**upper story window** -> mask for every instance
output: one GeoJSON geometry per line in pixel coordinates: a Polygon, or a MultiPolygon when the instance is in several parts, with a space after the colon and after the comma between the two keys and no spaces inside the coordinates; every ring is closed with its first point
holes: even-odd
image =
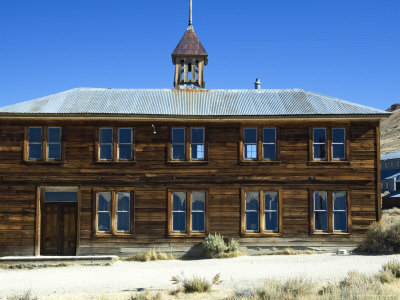
{"type": "Polygon", "coordinates": [[[134,130],[131,128],[99,128],[99,134],[97,152],[97,157],[98,161],[105,162],[132,162],[134,159],[134,130]]]}
{"type": "Polygon", "coordinates": [[[207,156],[205,138],[205,127],[175,127],[171,129],[171,143],[169,149],[170,149],[168,157],[169,157],[169,161],[205,161],[207,156]]]}
{"type": "Polygon", "coordinates": [[[207,211],[208,209],[207,192],[199,190],[185,190],[181,191],[169,191],[168,196],[168,231],[169,235],[204,235],[208,230],[208,222],[207,211]]]}
{"type": "Polygon", "coordinates": [[[62,131],[60,127],[28,127],[26,130],[26,141],[24,144],[24,156],[26,161],[43,161],[47,162],[58,161],[64,160],[63,159],[62,131]]]}
{"type": "Polygon", "coordinates": [[[314,191],[312,194],[312,213],[313,211],[311,222],[311,232],[331,233],[350,232],[350,227],[349,223],[350,217],[350,206],[347,191],[314,191]]]}
{"type": "Polygon", "coordinates": [[[242,223],[242,234],[274,234],[281,232],[281,225],[282,213],[280,192],[277,190],[261,189],[263,190],[256,189],[242,190],[242,217],[241,215],[242,223]]]}
{"type": "Polygon", "coordinates": [[[95,208],[94,233],[98,235],[104,235],[133,234],[133,191],[128,189],[114,190],[109,190],[105,189],[105,190],[95,192],[94,207],[95,208]]]}
{"type": "Polygon", "coordinates": [[[278,159],[277,138],[277,129],[275,128],[259,127],[261,128],[243,128],[242,132],[241,161],[275,161],[278,159]]]}
{"type": "Polygon", "coordinates": [[[347,145],[346,128],[312,128],[312,160],[321,161],[342,161],[346,160],[348,156],[347,149],[347,145]]]}

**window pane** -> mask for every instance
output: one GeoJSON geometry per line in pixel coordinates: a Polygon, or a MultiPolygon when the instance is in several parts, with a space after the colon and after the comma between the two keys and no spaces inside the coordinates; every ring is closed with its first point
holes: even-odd
{"type": "Polygon", "coordinates": [[[132,145],[128,144],[120,144],[119,147],[119,159],[122,160],[132,160],[132,145]]]}
{"type": "Polygon", "coordinates": [[[181,232],[185,232],[186,230],[186,213],[184,212],[173,212],[173,231],[181,232]]]}
{"type": "Polygon", "coordinates": [[[347,216],[346,212],[334,212],[334,230],[341,231],[346,231],[347,229],[347,216]]]}
{"type": "Polygon", "coordinates": [[[203,212],[192,212],[192,231],[204,232],[205,230],[205,213],[203,212]]]}
{"type": "Polygon", "coordinates": [[[29,159],[35,159],[40,160],[42,157],[42,145],[40,144],[29,144],[29,159]]]}
{"type": "Polygon", "coordinates": [[[333,192],[334,210],[347,210],[346,197],[346,192],[342,191],[343,192],[333,192]]]}
{"type": "Polygon", "coordinates": [[[249,231],[259,231],[259,216],[258,212],[246,212],[246,230],[249,231]]]}
{"type": "Polygon", "coordinates": [[[173,201],[173,211],[186,211],[186,192],[174,192],[172,193],[173,201]]]}
{"type": "Polygon", "coordinates": [[[245,128],[244,131],[244,143],[257,143],[257,129],[255,128],[245,128]]]}
{"type": "Polygon", "coordinates": [[[173,155],[172,158],[176,160],[184,160],[185,158],[185,145],[172,145],[172,151],[173,155]]]}
{"type": "Polygon", "coordinates": [[[112,158],[112,145],[100,145],[100,159],[105,160],[111,160],[112,158]]]}
{"type": "Polygon", "coordinates": [[[275,160],[276,159],[276,155],[275,144],[264,144],[263,147],[263,157],[264,159],[268,159],[275,160]]]}
{"type": "Polygon", "coordinates": [[[61,159],[61,144],[48,144],[48,158],[51,159],[57,160],[61,159]]]}
{"type": "Polygon", "coordinates": [[[192,210],[198,210],[205,211],[205,192],[192,192],[192,210]]]}
{"type": "Polygon", "coordinates": [[[322,159],[326,159],[326,144],[314,144],[314,158],[322,159]]]}
{"type": "Polygon", "coordinates": [[[98,231],[101,232],[110,232],[110,214],[106,212],[99,212],[98,215],[98,231]]]}
{"type": "Polygon", "coordinates": [[[183,128],[173,128],[172,131],[172,143],[185,143],[185,129],[183,128]]]}
{"type": "Polygon", "coordinates": [[[192,159],[204,159],[204,146],[202,145],[191,145],[192,152],[191,155],[192,159]]]}
{"type": "Polygon", "coordinates": [[[100,143],[112,143],[113,141],[113,129],[109,128],[103,128],[101,129],[100,130],[100,143]]]}
{"type": "Polygon", "coordinates": [[[256,159],[257,157],[257,145],[245,145],[245,158],[248,159],[256,159]]]}
{"type": "Polygon", "coordinates": [[[118,136],[119,138],[119,143],[132,143],[132,129],[130,128],[121,128],[120,127],[118,136]]]}
{"type": "Polygon", "coordinates": [[[191,131],[191,143],[201,144],[204,143],[204,129],[202,128],[192,128],[191,131]]]}
{"type": "Polygon", "coordinates": [[[265,212],[265,230],[272,231],[278,231],[278,213],[276,212],[265,212]]]}
{"type": "Polygon", "coordinates": [[[251,191],[245,193],[246,201],[246,211],[249,210],[254,210],[258,211],[259,209],[259,193],[257,192],[251,192],[251,191]]]}
{"type": "Polygon", "coordinates": [[[111,199],[111,192],[99,192],[98,195],[98,211],[110,211],[111,199]]]}
{"type": "Polygon", "coordinates": [[[37,143],[41,143],[42,141],[42,129],[40,128],[29,128],[29,134],[28,141],[30,142],[37,143]]]}
{"type": "Polygon", "coordinates": [[[58,127],[54,128],[48,128],[48,142],[51,143],[60,143],[61,141],[61,128],[57,128],[58,127]]]}
{"type": "Polygon", "coordinates": [[[130,216],[129,212],[118,212],[117,215],[117,231],[129,232],[130,231],[129,224],[129,216],[130,216]]]}
{"type": "Polygon", "coordinates": [[[322,128],[316,128],[312,131],[314,132],[314,136],[313,139],[314,143],[326,143],[326,130],[322,128]]]}
{"type": "Polygon", "coordinates": [[[130,192],[118,192],[117,195],[117,210],[120,211],[129,211],[130,209],[130,192]]]}
{"type": "Polygon", "coordinates": [[[328,221],[327,212],[315,212],[315,217],[314,222],[315,230],[327,231],[328,229],[328,221]]]}
{"type": "Polygon", "coordinates": [[[111,193],[109,192],[100,192],[97,194],[98,208],[98,231],[103,232],[109,232],[111,227],[110,228],[111,220],[110,212],[111,202],[111,193]]]}
{"type": "Polygon", "coordinates": [[[333,144],[332,147],[332,155],[333,159],[345,159],[345,145],[343,144],[333,144]]]}
{"type": "Polygon", "coordinates": [[[77,192],[45,192],[45,202],[77,202],[77,192]]]}
{"type": "Polygon", "coordinates": [[[345,141],[345,129],[343,128],[336,128],[332,129],[332,142],[335,143],[344,143],[345,141]]]}
{"type": "Polygon", "coordinates": [[[327,210],[327,192],[321,191],[319,192],[314,192],[314,210],[327,210]]]}
{"type": "Polygon", "coordinates": [[[263,131],[263,143],[275,143],[275,133],[276,129],[274,128],[264,128],[263,131]]]}
{"type": "Polygon", "coordinates": [[[265,192],[265,210],[278,210],[278,192],[265,192]]]}

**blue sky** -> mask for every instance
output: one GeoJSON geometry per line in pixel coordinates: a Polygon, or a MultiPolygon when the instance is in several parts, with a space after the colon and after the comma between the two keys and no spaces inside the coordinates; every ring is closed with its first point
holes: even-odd
{"type": "MultiPolygon", "coordinates": [[[[300,88],[383,109],[400,100],[399,86],[400,82],[400,0],[270,0],[193,0],[194,11],[193,16],[194,28],[209,55],[209,63],[205,71],[206,88],[242,89],[251,88],[257,76],[262,80],[262,88],[300,88]]],[[[188,16],[188,0],[161,0],[149,1],[127,0],[35,0],[0,0],[0,107],[78,87],[123,88],[173,88],[173,69],[171,54],[186,29],[188,16]]]]}

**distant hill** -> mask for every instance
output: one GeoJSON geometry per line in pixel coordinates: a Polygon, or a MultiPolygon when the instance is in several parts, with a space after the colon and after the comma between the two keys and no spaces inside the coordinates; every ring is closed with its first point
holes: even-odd
{"type": "Polygon", "coordinates": [[[388,118],[381,122],[381,155],[385,154],[389,152],[395,152],[400,150],[400,103],[396,103],[386,110],[393,114],[388,118]]]}

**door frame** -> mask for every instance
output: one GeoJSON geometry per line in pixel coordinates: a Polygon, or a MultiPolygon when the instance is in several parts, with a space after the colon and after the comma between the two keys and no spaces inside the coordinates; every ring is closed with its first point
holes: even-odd
{"type": "Polygon", "coordinates": [[[79,255],[80,237],[80,215],[81,199],[80,186],[36,186],[36,207],[35,230],[35,239],[34,256],[40,256],[41,242],[41,208],[44,202],[44,193],[49,191],[54,192],[77,192],[77,204],[76,233],[76,248],[75,255],[79,255]]]}

